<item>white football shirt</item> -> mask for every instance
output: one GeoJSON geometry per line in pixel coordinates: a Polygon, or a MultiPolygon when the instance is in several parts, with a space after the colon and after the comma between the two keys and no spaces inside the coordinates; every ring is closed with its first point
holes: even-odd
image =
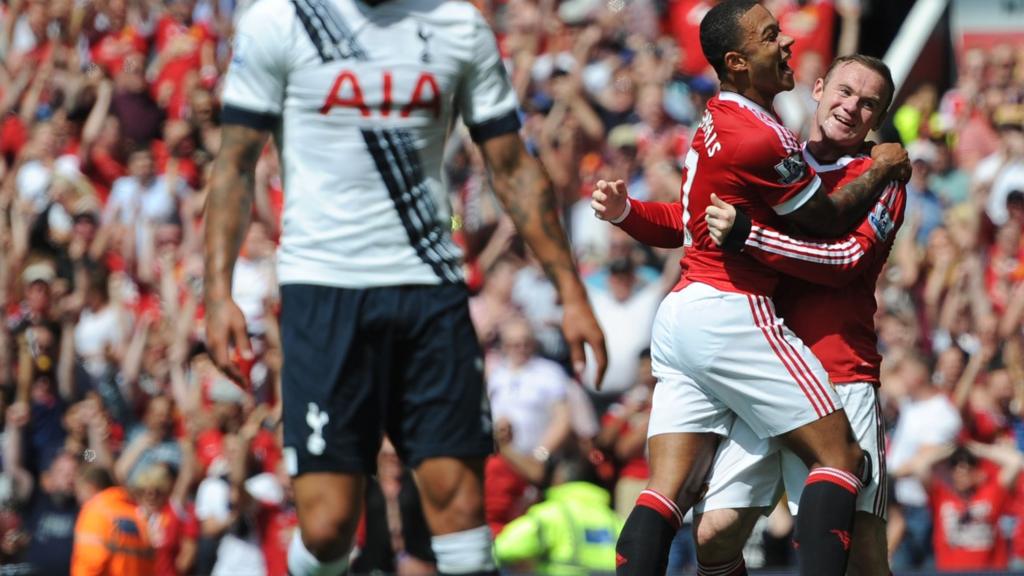
{"type": "Polygon", "coordinates": [[[278,273],[281,284],[314,284],[353,288],[413,284],[462,283],[461,253],[450,238],[450,208],[442,173],[443,148],[456,118],[461,115],[475,141],[519,130],[515,94],[504,70],[493,34],[478,11],[468,2],[445,0],[389,0],[375,6],[355,0],[259,0],[239,21],[223,97],[223,121],[273,130],[281,154],[285,199],[282,242],[279,251],[278,273]]]}

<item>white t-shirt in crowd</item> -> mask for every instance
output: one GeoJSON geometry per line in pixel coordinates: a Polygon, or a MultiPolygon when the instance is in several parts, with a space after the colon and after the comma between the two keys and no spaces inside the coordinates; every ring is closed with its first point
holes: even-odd
{"type": "Polygon", "coordinates": [[[511,423],[513,432],[513,446],[518,452],[530,453],[539,446],[551,421],[553,405],[567,400],[567,390],[571,383],[563,368],[555,362],[539,357],[534,357],[521,367],[515,369],[502,359],[490,372],[487,380],[493,420],[507,419],[511,423]]]}
{"type": "MultiPolygon", "coordinates": [[[[908,401],[901,406],[899,418],[888,452],[888,469],[895,470],[913,459],[923,447],[947,444],[954,441],[961,428],[961,417],[949,399],[943,394],[939,393],[923,401],[908,401]]],[[[895,495],[898,502],[906,506],[925,506],[928,502],[927,493],[921,482],[915,476],[897,479],[895,486],[895,495]]]]}
{"type": "MultiPolygon", "coordinates": [[[[636,383],[640,352],[650,347],[651,335],[654,318],[664,294],[664,288],[658,280],[635,287],[633,294],[626,301],[619,301],[607,290],[591,291],[590,298],[597,319],[605,333],[608,362],[601,393],[618,395],[629,389],[636,383]]],[[[594,362],[588,361],[588,375],[585,380],[592,389],[594,362]]]]}
{"type": "MultiPolygon", "coordinates": [[[[260,543],[260,530],[253,529],[243,538],[229,530],[221,539],[217,548],[216,561],[212,572],[213,576],[245,576],[266,573],[266,565],[264,556],[260,543]]],[[[221,477],[207,477],[200,483],[195,500],[195,511],[197,519],[201,522],[207,520],[226,520],[230,515],[230,485],[221,477]]]]}
{"type": "Polygon", "coordinates": [[[977,182],[990,182],[991,186],[985,207],[986,213],[992,222],[999,226],[1006,223],[1009,217],[1006,205],[1007,198],[1011,192],[1016,191],[1024,192],[1024,162],[1019,160],[1006,163],[1003,154],[998,152],[980,161],[976,167],[973,179],[977,182]]]}
{"type": "Polygon", "coordinates": [[[82,358],[86,370],[95,377],[101,375],[107,364],[105,353],[108,347],[115,348],[125,340],[124,328],[118,308],[108,304],[98,311],[94,311],[88,308],[82,309],[74,334],[75,351],[82,358]]]}
{"type": "Polygon", "coordinates": [[[245,316],[248,330],[254,334],[262,334],[265,330],[264,323],[266,299],[274,295],[276,291],[273,269],[274,264],[272,260],[252,260],[241,256],[236,262],[233,275],[232,296],[235,301],[245,316]]]}
{"type": "Polygon", "coordinates": [[[175,191],[169,190],[167,180],[164,175],[157,175],[147,185],[143,185],[136,178],[129,176],[119,178],[114,181],[104,214],[104,221],[109,222],[117,212],[120,222],[127,225],[144,221],[159,223],[171,220],[177,212],[178,202],[187,195],[187,185],[183,179],[176,179],[175,191]]]}

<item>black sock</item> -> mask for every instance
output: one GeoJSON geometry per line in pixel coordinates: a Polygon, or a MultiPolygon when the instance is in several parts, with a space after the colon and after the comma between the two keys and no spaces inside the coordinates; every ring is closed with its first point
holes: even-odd
{"type": "Polygon", "coordinates": [[[796,535],[799,541],[800,574],[804,576],[841,576],[845,574],[849,553],[857,496],[862,484],[853,474],[834,468],[815,468],[808,476],[800,501],[800,512],[797,518],[796,535]]]}
{"type": "Polygon", "coordinates": [[[616,547],[616,575],[621,576],[648,576],[665,574],[668,562],[668,556],[673,539],[682,522],[682,514],[673,501],[651,490],[643,490],[623,528],[616,547]]]}

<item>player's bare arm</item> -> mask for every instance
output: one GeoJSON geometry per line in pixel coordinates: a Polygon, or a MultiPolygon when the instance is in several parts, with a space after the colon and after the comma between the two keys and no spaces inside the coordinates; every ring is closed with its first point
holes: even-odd
{"type": "Polygon", "coordinates": [[[204,295],[207,343],[211,357],[218,368],[237,383],[244,384],[244,378],[231,357],[231,347],[245,358],[251,355],[244,316],[231,297],[231,289],[233,269],[249,225],[254,193],[256,163],[269,136],[269,131],[231,124],[222,127],[222,144],[214,163],[206,209],[205,234],[205,264],[204,295]]]}
{"type": "Polygon", "coordinates": [[[875,145],[872,150],[872,168],[830,195],[825,189],[819,189],[816,194],[801,207],[785,217],[807,235],[830,238],[844,235],[862,219],[885,187],[892,180],[906,181],[910,174],[910,164],[906,151],[901,145],[893,143],[875,145]]]}
{"type": "Polygon", "coordinates": [[[584,343],[590,344],[597,366],[595,385],[599,387],[607,364],[604,336],[590,306],[585,289],[578,275],[556,205],[550,182],[536,161],[527,152],[520,137],[514,132],[486,140],[481,147],[494,190],[526,242],[541,263],[547,275],[555,285],[561,298],[564,311],[562,330],[570,348],[573,365],[578,375],[582,373],[585,362],[584,343]]]}

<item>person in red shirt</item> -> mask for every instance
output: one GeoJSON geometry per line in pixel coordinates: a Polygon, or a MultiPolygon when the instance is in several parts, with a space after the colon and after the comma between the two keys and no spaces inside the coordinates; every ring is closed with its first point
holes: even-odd
{"type": "Polygon", "coordinates": [[[970,442],[960,447],[945,447],[925,452],[913,464],[913,471],[927,487],[934,518],[933,546],[935,551],[936,568],[941,571],[998,570],[1007,568],[1009,551],[1008,543],[999,525],[1000,518],[1010,509],[1012,489],[1024,463],[1024,456],[1011,446],[992,445],[970,442]]]}
{"type": "Polygon", "coordinates": [[[971,356],[962,376],[956,384],[952,393],[952,400],[961,413],[964,425],[961,435],[962,440],[971,440],[987,444],[1014,440],[1013,424],[1016,417],[1013,407],[1016,395],[1015,385],[1011,371],[1006,368],[992,369],[990,365],[996,350],[991,346],[984,346],[980,352],[971,356]]]}
{"type": "Polygon", "coordinates": [[[656,381],[651,374],[650,349],[645,349],[640,355],[636,384],[622,395],[618,402],[611,405],[602,418],[602,427],[595,441],[596,446],[610,454],[618,464],[617,479],[615,486],[615,510],[624,518],[629,514],[631,504],[642,491],[649,476],[649,468],[645,453],[647,430],[651,410],[650,401],[656,381]]]}
{"type": "Polygon", "coordinates": [[[190,482],[186,479],[177,487],[178,494],[174,494],[176,486],[175,476],[164,463],[154,465],[138,474],[132,485],[133,494],[137,494],[138,502],[148,521],[148,530],[150,542],[155,552],[155,569],[154,576],[177,576],[189,573],[196,558],[198,531],[198,524],[193,515],[190,515],[183,505],[181,499],[190,482]]]}
{"type": "Polygon", "coordinates": [[[166,122],[163,128],[163,138],[159,140],[154,140],[151,146],[158,173],[183,179],[192,190],[201,189],[200,174],[200,169],[193,156],[196,149],[196,138],[192,127],[188,122],[178,119],[171,119],[166,122]]]}
{"type": "MultiPolygon", "coordinates": [[[[872,319],[876,306],[874,287],[902,218],[906,192],[893,182],[868,216],[850,236],[832,243],[797,240],[757,222],[748,222],[730,252],[742,249],[745,256],[790,275],[782,278],[773,300],[791,329],[809,345],[828,371],[830,382],[841,385],[843,399],[859,442],[874,463],[873,482],[858,498],[856,557],[851,568],[863,574],[887,573],[885,542],[884,450],[875,389],[879,384],[880,358],[872,319]],[[828,291],[815,284],[833,287],[828,291]]],[[[806,162],[817,171],[824,189],[837,191],[871,167],[871,159],[859,152],[868,131],[882,121],[894,90],[886,66],[876,59],[853,55],[836,61],[823,79],[816,81],[815,97],[820,101],[811,140],[803,152],[806,162]]],[[[731,564],[730,558],[737,559],[761,508],[769,511],[777,494],[778,463],[765,463],[775,451],[742,421],[737,421],[715,462],[708,495],[698,508],[698,557],[702,564],[731,564]],[[730,493],[729,482],[766,487],[742,494],[730,493]],[[741,510],[727,510],[748,499],[741,510]]],[[[684,209],[680,204],[645,203],[628,200],[629,210],[624,216],[626,199],[617,196],[618,185],[600,186],[594,193],[594,207],[601,218],[619,220],[622,228],[641,241],[655,246],[676,247],[683,238],[684,209]]],[[[791,507],[795,509],[807,471],[791,456],[782,458],[791,507]]],[[[731,207],[717,199],[707,211],[710,234],[717,243],[725,241],[733,222],[724,225],[711,214],[731,207]]]]}
{"type": "Polygon", "coordinates": [[[792,66],[795,70],[800,68],[802,56],[807,53],[817,53],[824,62],[831,62],[834,56],[833,42],[837,13],[833,0],[786,0],[774,11],[782,30],[795,39],[792,60],[792,66]]]}
{"type": "Polygon", "coordinates": [[[155,45],[157,57],[150,71],[156,78],[152,86],[153,98],[166,109],[169,118],[182,118],[186,112],[188,95],[192,86],[201,85],[209,89],[216,83],[218,72],[215,62],[215,34],[205,23],[191,21],[196,0],[170,0],[167,4],[167,13],[157,23],[155,33],[155,45]]]}
{"type": "Polygon", "coordinates": [[[145,35],[134,26],[127,21],[127,0],[110,0],[100,14],[106,21],[102,30],[96,30],[89,44],[89,51],[92,61],[105,69],[108,75],[112,77],[120,73],[128,56],[133,52],[148,53],[149,43],[145,35]]]}
{"type": "Polygon", "coordinates": [[[696,76],[704,74],[710,68],[701,47],[700,36],[700,23],[713,6],[717,4],[719,0],[675,0],[668,3],[668,28],[681,50],[681,56],[678,65],[679,71],[688,76],[696,76]]]}
{"type": "Polygon", "coordinates": [[[279,460],[275,471],[278,481],[283,489],[283,498],[277,503],[263,503],[261,511],[262,541],[261,545],[265,558],[267,569],[267,576],[287,576],[287,553],[289,545],[298,526],[298,518],[294,503],[294,494],[291,488],[291,483],[283,460],[279,460]]]}
{"type": "MultiPolygon", "coordinates": [[[[720,77],[721,93],[710,100],[686,161],[681,197],[684,251],[681,283],[664,299],[655,321],[652,345],[656,386],[648,435],[652,477],[625,525],[618,543],[619,574],[650,574],[664,571],[671,539],[681,523],[683,512],[699,495],[720,436],[726,436],[738,415],[762,438],[779,437],[812,468],[800,501],[805,513],[798,518],[801,564],[804,574],[840,574],[846,571],[849,540],[835,537],[851,531],[858,492],[870,475],[865,453],[852,438],[849,422],[820,362],[776,315],[771,301],[780,273],[753,258],[718,249],[701,214],[711,203],[712,193],[737,206],[753,219],[779,229],[789,222],[814,236],[837,236],[854,227],[890,180],[908,173],[905,152],[895,145],[874,148],[874,164],[865,173],[829,196],[822,188],[821,179],[804,160],[798,142],[770,109],[775,95],[795,85],[788,63],[792,39],[782,33],[772,15],[757,2],[727,0],[712,8],[701,23],[700,35],[703,52],[720,77]]],[[[844,116],[842,123],[848,133],[856,123],[844,116]]]]}

